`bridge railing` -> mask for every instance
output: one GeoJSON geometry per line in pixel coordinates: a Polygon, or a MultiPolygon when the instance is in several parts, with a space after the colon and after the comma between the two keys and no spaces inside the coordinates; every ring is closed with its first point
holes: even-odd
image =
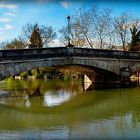
{"type": "Polygon", "coordinates": [[[36,59],[43,58],[54,57],[58,57],[56,56],[62,57],[67,55],[67,49],[64,47],[60,47],[56,48],[46,48],[30,49],[21,49],[5,50],[0,50],[0,58],[1,62],[3,60],[15,60],[20,59],[18,60],[25,59],[36,59]]]}
{"type": "Polygon", "coordinates": [[[95,57],[100,57],[111,58],[126,59],[140,59],[140,52],[133,52],[123,51],[113,50],[97,49],[80,48],[79,48],[74,48],[74,52],[73,50],[75,56],[95,57]]]}
{"type": "Polygon", "coordinates": [[[7,60],[11,60],[32,59],[40,59],[54,57],[73,57],[71,56],[80,57],[99,57],[110,58],[127,59],[140,59],[140,52],[129,52],[125,51],[109,50],[98,49],[80,48],[71,48],[61,47],[57,47],[55,48],[47,48],[29,49],[23,49],[5,50],[0,50],[0,61],[7,60]]]}

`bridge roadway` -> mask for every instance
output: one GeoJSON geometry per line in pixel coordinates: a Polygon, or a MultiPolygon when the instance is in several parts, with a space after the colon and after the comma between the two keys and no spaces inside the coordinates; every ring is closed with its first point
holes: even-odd
{"type": "Polygon", "coordinates": [[[39,67],[47,67],[71,65],[78,65],[90,68],[95,69],[96,72],[105,77],[105,76],[111,78],[113,75],[117,77],[129,78],[131,75],[131,73],[140,71],[140,53],[138,52],[131,52],[123,51],[111,50],[91,49],[87,48],[65,47],[55,47],[51,48],[47,48],[29,49],[24,49],[4,50],[0,50],[0,81],[8,76],[13,76],[25,71],[31,70],[31,69],[39,67]]]}

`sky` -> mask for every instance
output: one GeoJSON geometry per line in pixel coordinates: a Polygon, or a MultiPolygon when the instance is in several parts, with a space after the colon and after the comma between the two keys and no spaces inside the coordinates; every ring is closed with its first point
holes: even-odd
{"type": "Polygon", "coordinates": [[[122,1],[116,0],[0,0],[0,42],[8,40],[10,41],[11,40],[18,37],[18,35],[21,35],[22,29],[22,27],[28,23],[35,24],[33,23],[37,23],[40,25],[46,25],[51,26],[55,29],[56,33],[63,26],[67,25],[67,17],[68,15],[72,15],[74,13],[74,9],[77,9],[83,5],[89,7],[93,5],[95,5],[100,8],[108,8],[112,9],[112,14],[113,16],[117,16],[121,14],[122,12],[126,11],[135,17],[139,17],[140,19],[140,3],[139,1],[131,0],[126,0],[122,1]]]}

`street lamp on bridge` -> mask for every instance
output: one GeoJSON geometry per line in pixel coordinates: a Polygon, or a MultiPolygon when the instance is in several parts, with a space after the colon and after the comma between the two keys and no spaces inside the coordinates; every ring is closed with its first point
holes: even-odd
{"type": "Polygon", "coordinates": [[[75,46],[71,44],[70,34],[71,34],[70,19],[70,16],[68,14],[67,18],[67,22],[68,22],[67,26],[68,38],[68,45],[65,47],[71,47],[75,46]]]}

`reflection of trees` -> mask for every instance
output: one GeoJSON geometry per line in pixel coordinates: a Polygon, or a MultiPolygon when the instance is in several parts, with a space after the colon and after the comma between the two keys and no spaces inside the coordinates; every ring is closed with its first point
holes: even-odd
{"type": "MultiPolygon", "coordinates": [[[[28,107],[43,106],[46,99],[46,95],[48,95],[47,99],[49,96],[53,96],[52,100],[54,97],[60,100],[61,96],[65,98],[64,99],[66,98],[65,94],[69,94],[68,96],[70,97],[78,92],[82,92],[83,90],[82,84],[70,82],[69,83],[59,82],[56,81],[50,82],[43,80],[23,80],[17,81],[15,80],[11,82],[9,81],[5,82],[9,84],[5,84],[5,90],[6,88],[8,89],[8,93],[2,96],[0,96],[0,101],[4,103],[5,104],[20,106],[24,107],[28,107]],[[49,94],[50,93],[52,94],[49,94]]],[[[66,101],[65,99],[64,101],[66,101]]]]}
{"type": "Polygon", "coordinates": [[[116,90],[90,91],[84,93],[88,93],[86,94],[79,94],[77,93],[82,91],[81,90],[82,86],[76,83],[65,83],[61,82],[57,83],[56,81],[54,82],[46,82],[42,80],[34,83],[34,81],[20,81],[23,82],[21,85],[15,89],[8,90],[8,94],[4,95],[0,98],[0,102],[7,105],[16,107],[27,108],[29,107],[32,110],[37,111],[41,111],[54,113],[67,112],[67,113],[72,111],[74,113],[70,115],[72,116],[67,115],[67,120],[71,123],[74,121],[79,121],[79,119],[85,119],[86,121],[92,119],[92,120],[109,119],[115,118],[116,119],[115,124],[115,129],[120,130],[124,129],[124,127],[132,125],[136,128],[136,126],[140,120],[139,110],[140,102],[139,98],[137,97],[140,97],[139,90],[136,93],[136,91],[132,89],[120,90],[116,90]],[[60,94],[63,96],[63,92],[65,94],[66,91],[69,96],[71,98],[60,106],[55,107],[51,108],[47,107],[44,107],[44,98],[46,94],[51,93],[48,95],[52,96],[56,96],[55,97],[60,94]],[[130,114],[130,118],[128,122],[127,118],[130,114]],[[76,97],[71,95],[76,94],[76,97]],[[23,83],[23,87],[20,86],[22,85],[23,83]],[[92,94],[88,94],[89,93],[93,93],[92,94]],[[73,116],[74,120],[72,118],[73,116]]]}
{"type": "Polygon", "coordinates": [[[38,86],[35,90],[34,88],[34,91],[31,95],[29,92],[29,97],[38,96],[42,96],[41,91],[40,93],[40,88],[38,86]]]}
{"type": "MultiPolygon", "coordinates": [[[[85,92],[87,94],[77,94],[78,90],[76,92],[76,96],[67,102],[66,102],[60,106],[49,108],[51,107],[43,107],[43,102],[44,94],[50,91],[53,95],[57,95],[58,93],[57,91],[63,92],[68,91],[72,91],[67,94],[72,95],[75,90],[79,88],[77,83],[57,83],[55,82],[53,90],[51,89],[53,84],[48,82],[43,86],[42,82],[37,82],[41,84],[28,85],[28,81],[25,86],[24,90],[20,89],[9,90],[8,98],[3,99],[8,101],[5,102],[10,106],[14,106],[13,108],[0,106],[0,108],[4,107],[3,112],[5,112],[5,108],[11,113],[8,119],[14,120],[18,120],[18,124],[21,129],[20,123],[24,122],[24,123],[28,122],[25,126],[36,126],[42,128],[44,125],[46,128],[51,127],[55,128],[56,126],[64,124],[69,130],[69,135],[73,135],[74,130],[76,125],[82,124],[87,123],[93,123],[94,127],[88,124],[84,126],[84,132],[92,131],[92,133],[96,132],[96,135],[101,132],[105,132],[109,135],[111,129],[116,132],[116,134],[123,136],[127,133],[128,130],[134,132],[134,130],[139,130],[140,112],[139,108],[140,104],[140,98],[139,89],[135,90],[136,89],[127,89],[105,90],[97,91],[97,90],[85,92]],[[28,108],[28,99],[30,102],[30,111],[28,115],[26,111],[21,111],[26,104],[28,108]],[[13,111],[16,106],[20,106],[21,104],[21,109],[13,111]],[[13,97],[17,95],[17,98],[12,98],[10,95],[13,91],[13,97]],[[38,92],[43,96],[37,96],[38,92]],[[35,115],[31,112],[36,111],[35,115]],[[95,123],[93,122],[99,122],[99,124],[95,123]],[[18,117],[20,113],[21,117],[18,117]],[[31,89],[28,87],[32,87],[31,89]],[[29,98],[29,94],[31,95],[29,98]],[[41,113],[45,113],[42,115],[41,113]],[[100,122],[101,119],[101,124],[100,122]],[[103,119],[103,124],[102,122],[103,119]],[[11,118],[12,115],[12,119],[11,118]]],[[[4,119],[6,115],[4,113],[3,117],[1,114],[2,119],[0,121],[0,125],[4,119]]],[[[82,132],[81,129],[77,129],[77,132],[82,132]]]]}
{"type": "Polygon", "coordinates": [[[131,119],[133,126],[134,127],[136,127],[138,122],[140,122],[140,113],[138,112],[134,112],[136,113],[132,114],[132,118],[131,119]]]}

